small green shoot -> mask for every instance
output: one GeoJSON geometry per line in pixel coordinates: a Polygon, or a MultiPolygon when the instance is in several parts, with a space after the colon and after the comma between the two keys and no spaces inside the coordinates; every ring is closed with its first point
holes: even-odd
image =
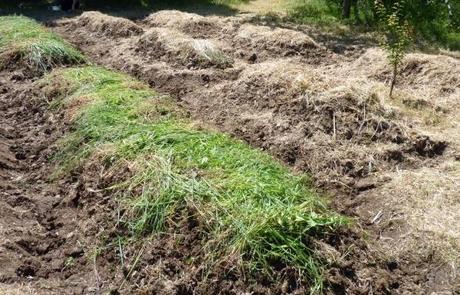
{"type": "Polygon", "coordinates": [[[402,13],[402,9],[404,5],[404,0],[396,1],[390,9],[387,9],[381,0],[376,0],[375,5],[377,14],[380,21],[380,27],[385,37],[381,44],[382,47],[387,51],[388,60],[392,68],[392,77],[389,96],[391,99],[393,96],[393,91],[396,83],[398,70],[401,63],[406,53],[411,41],[409,26],[408,22],[403,20],[402,13]]]}
{"type": "Polygon", "coordinates": [[[64,269],[67,269],[75,265],[75,258],[71,256],[69,256],[65,261],[64,265],[64,269]]]}

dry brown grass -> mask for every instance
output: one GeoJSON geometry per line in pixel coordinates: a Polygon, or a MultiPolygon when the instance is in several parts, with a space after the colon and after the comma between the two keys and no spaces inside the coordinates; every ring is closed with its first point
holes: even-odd
{"type": "Polygon", "coordinates": [[[432,270],[424,270],[420,269],[420,273],[426,272],[431,276],[438,277],[442,275],[444,282],[439,286],[437,291],[450,290],[460,287],[460,233],[458,225],[460,218],[460,163],[456,161],[447,161],[436,167],[424,167],[415,171],[407,170],[396,171],[387,175],[392,180],[379,189],[368,193],[365,198],[374,201],[371,208],[368,203],[362,206],[361,215],[377,216],[380,211],[381,216],[376,223],[382,228],[382,233],[379,239],[375,241],[376,245],[385,255],[387,260],[402,263],[409,261],[429,262],[432,270]],[[433,267],[442,270],[442,274],[433,273],[433,267]]]}
{"type": "Polygon", "coordinates": [[[194,24],[205,23],[211,23],[208,19],[204,17],[197,14],[192,13],[188,13],[174,10],[166,10],[150,14],[147,18],[143,19],[145,23],[153,27],[166,27],[175,28],[180,30],[188,26],[193,26],[194,24]]]}
{"type": "Polygon", "coordinates": [[[124,18],[115,17],[103,14],[99,12],[95,11],[90,11],[84,13],[80,16],[75,24],[79,26],[85,27],[92,32],[102,35],[110,36],[115,37],[126,37],[141,34],[144,30],[133,22],[124,18]]]}
{"type": "Polygon", "coordinates": [[[247,42],[256,47],[265,48],[276,47],[283,50],[293,50],[300,51],[311,48],[319,48],[320,46],[306,34],[294,30],[279,28],[272,28],[265,26],[258,26],[250,24],[243,24],[237,33],[235,40],[243,43],[247,42]]]}
{"type": "Polygon", "coordinates": [[[437,293],[460,287],[460,228],[458,224],[460,217],[460,163],[455,158],[460,149],[460,60],[448,56],[413,53],[408,55],[403,64],[395,98],[388,99],[388,86],[389,72],[384,53],[378,49],[370,49],[357,59],[349,63],[330,69],[325,75],[331,79],[332,84],[339,83],[353,85],[361,90],[372,88],[385,108],[395,110],[401,123],[436,140],[448,142],[449,147],[443,158],[436,161],[428,161],[419,169],[406,169],[396,166],[390,171],[384,172],[381,176],[391,180],[382,186],[363,194],[364,202],[358,211],[361,217],[368,215],[371,221],[379,212],[383,215],[377,220],[382,232],[381,238],[375,242],[374,247],[380,250],[388,260],[395,260],[402,263],[406,261],[429,261],[433,268],[425,271],[427,276],[431,277],[437,293]],[[434,271],[435,265],[440,271],[434,271]]]}
{"type": "Polygon", "coordinates": [[[194,39],[174,29],[158,28],[154,28],[149,30],[146,34],[142,36],[139,42],[143,49],[148,53],[154,55],[166,55],[177,60],[179,62],[184,65],[195,65],[197,66],[210,64],[219,67],[227,67],[233,63],[233,60],[229,57],[219,48],[219,44],[214,41],[203,39],[194,39]]]}
{"type": "Polygon", "coordinates": [[[0,284],[0,295],[33,295],[40,294],[29,284],[0,284]]]}

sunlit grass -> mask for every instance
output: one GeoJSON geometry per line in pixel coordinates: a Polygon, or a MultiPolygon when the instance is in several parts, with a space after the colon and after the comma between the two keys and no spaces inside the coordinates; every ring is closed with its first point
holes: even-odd
{"type": "Polygon", "coordinates": [[[82,63],[84,59],[83,55],[58,36],[50,32],[34,21],[26,17],[20,16],[4,16],[0,18],[0,65],[4,65],[10,63],[18,63],[22,62],[35,69],[41,71],[47,70],[57,65],[82,63]]]}

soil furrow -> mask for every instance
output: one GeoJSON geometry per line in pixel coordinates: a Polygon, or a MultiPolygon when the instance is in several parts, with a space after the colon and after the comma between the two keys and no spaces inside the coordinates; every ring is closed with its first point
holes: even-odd
{"type": "Polygon", "coordinates": [[[64,129],[48,111],[48,104],[35,98],[32,90],[33,80],[25,77],[21,70],[12,73],[7,71],[0,72],[0,106],[0,192],[0,294],[62,294],[61,288],[68,294],[74,293],[78,294],[90,289],[93,283],[92,267],[88,267],[85,258],[81,258],[83,253],[83,240],[79,225],[81,212],[79,208],[68,206],[67,201],[70,195],[68,180],[52,182],[49,177],[53,170],[48,157],[54,152],[53,143],[63,135],[64,129]]]}

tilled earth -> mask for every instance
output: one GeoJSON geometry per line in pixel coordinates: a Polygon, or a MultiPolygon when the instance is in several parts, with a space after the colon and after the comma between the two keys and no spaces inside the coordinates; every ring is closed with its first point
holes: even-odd
{"type": "MultiPolygon", "coordinates": [[[[460,292],[459,267],[460,231],[457,222],[460,217],[460,124],[458,114],[460,107],[460,63],[458,59],[440,55],[411,54],[406,58],[394,100],[388,100],[386,83],[390,76],[383,52],[376,48],[358,49],[341,45],[342,50],[335,52],[314,40],[301,30],[280,28],[273,24],[256,22],[251,16],[207,17],[175,11],[161,11],[136,22],[93,12],[52,23],[53,29],[78,47],[97,63],[132,74],[158,90],[175,97],[193,118],[209,126],[229,133],[269,152],[295,169],[308,172],[316,183],[331,199],[333,208],[356,219],[357,230],[316,245],[330,265],[326,275],[329,293],[344,294],[448,294],[460,292]]],[[[184,252],[193,251],[195,235],[182,232],[187,226],[177,228],[170,234],[183,234],[191,238],[181,249],[165,236],[124,250],[125,266],[121,267],[117,244],[98,256],[94,248],[96,239],[112,240],[122,229],[116,229],[116,206],[110,196],[99,192],[105,186],[100,167],[89,166],[69,178],[51,182],[49,176],[53,169],[48,160],[54,149],[54,142],[67,130],[60,117],[47,112],[47,103],[36,99],[41,91],[20,71],[5,71],[1,73],[0,156],[1,213],[0,230],[4,238],[0,245],[0,293],[4,284],[33,293],[97,293],[102,290],[125,293],[147,291],[160,294],[237,294],[248,292],[255,294],[301,293],[304,289],[291,282],[289,274],[280,274],[278,286],[262,282],[249,286],[238,278],[213,274],[205,281],[198,267],[188,265],[184,252]],[[132,274],[130,263],[138,264],[132,274]]]]}
{"type": "Polygon", "coordinates": [[[176,98],[196,120],[229,133],[269,152],[295,169],[310,173],[316,184],[331,196],[335,208],[345,214],[356,217],[358,224],[371,235],[364,241],[365,247],[352,247],[348,256],[342,252],[338,280],[331,271],[331,281],[350,293],[421,293],[458,291],[460,282],[458,278],[460,234],[456,221],[459,217],[460,201],[459,145],[460,63],[458,59],[444,55],[409,54],[403,64],[395,98],[387,98],[388,84],[391,74],[382,51],[378,48],[341,44],[334,46],[330,40],[323,45],[309,37],[301,28],[289,29],[249,16],[223,17],[199,15],[174,11],[161,11],[136,22],[94,12],[87,12],[78,17],[53,23],[55,30],[90,56],[97,63],[135,75],[157,89],[176,98]]]}
{"type": "Polygon", "coordinates": [[[80,265],[81,271],[75,277],[75,270],[70,271],[70,264],[80,264],[84,253],[82,233],[79,229],[82,211],[70,204],[76,195],[75,183],[64,180],[51,184],[48,175],[53,171],[48,158],[53,151],[53,144],[58,137],[62,136],[63,132],[58,119],[46,113],[47,103],[34,98],[33,94],[29,92],[33,80],[26,77],[21,70],[0,72],[0,141],[0,234],[2,238],[0,242],[0,294],[58,294],[54,290],[64,286],[69,293],[77,292],[94,281],[90,266],[86,267],[85,263],[80,265]]]}
{"type": "MultiPolygon", "coordinates": [[[[248,280],[232,270],[233,265],[222,265],[218,272],[206,273],[206,267],[200,260],[200,255],[193,263],[187,260],[200,251],[201,240],[200,230],[186,208],[175,217],[167,232],[147,238],[140,243],[128,244],[118,244],[119,238],[126,235],[126,229],[118,222],[121,214],[115,197],[103,190],[114,181],[112,173],[108,173],[96,161],[88,163],[68,176],[59,175],[52,159],[59,147],[59,140],[64,137],[71,127],[66,125],[66,113],[53,111],[48,107],[52,102],[43,98],[52,98],[59,85],[46,86],[36,81],[41,76],[33,74],[26,68],[13,68],[0,72],[1,111],[0,128],[1,143],[0,156],[0,186],[1,190],[0,209],[0,233],[2,238],[0,244],[0,294],[216,294],[242,294],[246,292],[253,294],[304,294],[308,287],[300,282],[295,270],[286,267],[277,271],[274,280],[261,275],[257,278],[248,280]]],[[[328,258],[338,251],[342,252],[359,237],[353,233],[346,233],[351,235],[347,242],[333,238],[318,243],[318,247],[332,253],[328,258]]],[[[341,270],[348,262],[340,262],[330,269],[330,282],[332,290],[344,288],[341,270]]],[[[365,250],[365,245],[358,240],[356,245],[365,250]]],[[[119,170],[116,175],[125,173],[119,170]]]]}

